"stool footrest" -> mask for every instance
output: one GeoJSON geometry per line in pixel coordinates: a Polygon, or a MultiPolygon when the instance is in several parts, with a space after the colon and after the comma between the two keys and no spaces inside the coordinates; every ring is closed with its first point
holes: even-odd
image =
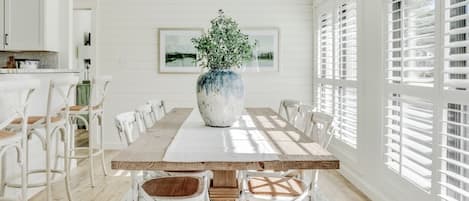
{"type": "MultiPolygon", "coordinates": [[[[42,181],[44,182],[30,183],[28,181],[27,188],[31,188],[42,187],[47,185],[46,181],[42,181]]],[[[46,172],[46,170],[42,169],[37,169],[35,170],[31,170],[27,172],[28,175],[37,174],[45,174],[46,172]]],[[[21,188],[21,184],[20,183],[10,182],[6,181],[5,184],[7,187],[16,188],[21,188]]],[[[60,174],[65,175],[65,171],[63,170],[52,169],[51,171],[51,175],[56,174],[60,174]]]]}
{"type": "MultiPolygon", "coordinates": [[[[89,158],[89,157],[88,153],[78,154],[77,155],[76,153],[68,157],[70,159],[85,159],[89,158]]],[[[104,149],[92,149],[93,151],[92,156],[94,157],[104,152],[104,149]]],[[[69,152],[72,153],[77,151],[75,150],[87,150],[90,148],[84,147],[78,147],[73,150],[69,152]]],[[[65,157],[61,154],[60,154],[56,156],[60,158],[64,158],[65,157]]]]}

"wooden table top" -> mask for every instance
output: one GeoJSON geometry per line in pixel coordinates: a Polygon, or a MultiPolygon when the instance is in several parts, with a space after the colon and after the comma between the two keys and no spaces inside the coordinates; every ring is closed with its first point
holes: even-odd
{"type": "MultiPolygon", "coordinates": [[[[176,108],[171,111],[144,134],[139,137],[134,143],[125,149],[111,161],[112,169],[131,170],[173,170],[177,171],[198,170],[277,170],[300,169],[339,169],[339,161],[330,153],[324,149],[317,143],[290,124],[270,108],[246,108],[247,113],[253,121],[257,130],[262,130],[271,147],[277,151],[278,155],[278,160],[258,161],[242,161],[238,157],[236,161],[210,161],[208,158],[207,161],[171,162],[164,160],[165,154],[181,127],[193,110],[192,108],[176,108]]],[[[210,126],[205,129],[213,129],[210,126]]]]}

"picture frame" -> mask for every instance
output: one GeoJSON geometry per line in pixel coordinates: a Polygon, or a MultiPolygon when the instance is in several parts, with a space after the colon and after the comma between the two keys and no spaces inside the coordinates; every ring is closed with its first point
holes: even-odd
{"type": "Polygon", "coordinates": [[[191,41],[192,38],[199,37],[203,34],[203,28],[158,28],[158,69],[159,73],[192,73],[194,74],[202,72],[197,61],[197,52],[193,45],[191,41]]]}
{"type": "Polygon", "coordinates": [[[280,32],[280,28],[271,27],[266,28],[243,28],[242,31],[243,33],[248,35],[251,42],[257,42],[253,52],[253,59],[249,62],[242,66],[245,72],[279,72],[279,52],[280,32]]]}

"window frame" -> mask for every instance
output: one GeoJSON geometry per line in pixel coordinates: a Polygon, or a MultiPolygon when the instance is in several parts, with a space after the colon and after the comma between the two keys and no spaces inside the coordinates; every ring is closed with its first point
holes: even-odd
{"type": "MultiPolygon", "coordinates": [[[[356,135],[355,147],[340,140],[333,140],[329,149],[341,159],[353,163],[357,163],[357,153],[359,142],[360,125],[358,122],[360,122],[360,85],[361,87],[360,79],[361,75],[359,66],[359,49],[358,44],[359,40],[358,36],[360,31],[359,25],[360,21],[359,5],[359,0],[352,0],[355,4],[357,12],[356,17],[356,41],[357,45],[356,50],[356,63],[357,67],[356,72],[356,80],[346,80],[336,79],[335,75],[335,71],[336,60],[335,56],[336,52],[336,39],[335,41],[336,33],[336,21],[339,5],[347,2],[351,0],[335,0],[331,1],[323,1],[315,7],[316,15],[316,20],[314,20],[315,25],[314,34],[315,49],[314,57],[318,60],[314,62],[313,81],[314,84],[313,89],[313,102],[316,107],[318,104],[318,89],[321,84],[329,85],[332,86],[333,100],[336,100],[335,94],[338,87],[351,88],[355,89],[356,93],[356,118],[357,120],[355,137],[356,135]],[[318,71],[321,70],[320,65],[320,32],[320,25],[321,15],[327,12],[332,15],[333,54],[333,61],[332,78],[320,78],[318,71]]],[[[335,101],[333,104],[333,113],[335,110],[335,101]]]]}

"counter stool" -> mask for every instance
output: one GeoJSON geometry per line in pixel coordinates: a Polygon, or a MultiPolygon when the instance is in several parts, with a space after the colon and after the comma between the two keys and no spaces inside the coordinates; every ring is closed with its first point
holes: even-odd
{"type": "Polygon", "coordinates": [[[25,146],[27,138],[27,125],[26,121],[22,121],[19,130],[5,130],[8,125],[14,120],[18,118],[23,119],[27,119],[28,115],[28,104],[30,96],[39,85],[39,80],[30,80],[26,81],[22,80],[23,81],[0,81],[0,101],[1,107],[0,112],[2,115],[0,118],[0,156],[2,160],[0,188],[0,200],[8,200],[17,201],[15,200],[27,201],[27,177],[25,161],[26,153],[23,149],[25,146]],[[20,167],[21,179],[21,192],[20,196],[13,198],[5,197],[6,163],[6,152],[11,149],[16,149],[17,161],[20,167]],[[10,99],[13,97],[19,97],[15,100],[10,99]]]}
{"type": "Polygon", "coordinates": [[[90,182],[92,187],[96,186],[95,185],[94,172],[94,165],[93,158],[97,156],[101,156],[102,169],[106,177],[107,175],[107,171],[105,165],[104,157],[103,140],[103,119],[104,109],[103,105],[106,93],[109,85],[112,79],[110,76],[101,76],[93,79],[91,83],[91,95],[90,100],[88,106],[78,106],[78,105],[69,107],[70,113],[71,121],[74,125],[72,131],[73,131],[71,143],[72,143],[71,154],[70,159],[88,159],[89,161],[90,182]],[[89,137],[89,142],[88,147],[75,147],[75,130],[77,121],[82,121],[85,125],[88,131],[89,137]],[[95,132],[90,130],[90,124],[92,121],[96,121],[99,128],[99,134],[95,132]],[[99,137],[99,147],[95,148],[95,137],[99,137]],[[88,153],[85,154],[77,153],[78,150],[87,150],[88,153]],[[85,118],[86,114],[88,118],[85,118]]]}
{"type": "MultiPolygon", "coordinates": [[[[65,174],[65,183],[67,196],[69,200],[72,200],[69,181],[70,173],[69,163],[67,158],[68,154],[70,129],[69,114],[69,110],[61,110],[60,108],[68,108],[72,99],[73,90],[78,82],[78,77],[72,77],[68,78],[50,80],[46,114],[45,116],[29,116],[26,121],[27,125],[28,140],[34,135],[41,140],[45,154],[46,161],[45,164],[45,169],[30,170],[28,165],[29,159],[27,156],[25,163],[28,175],[35,174],[45,174],[45,182],[31,183],[27,182],[27,187],[30,188],[45,186],[46,188],[46,196],[48,201],[52,200],[51,186],[52,180],[52,174],[65,174]],[[64,170],[60,170],[57,168],[58,162],[57,163],[58,158],[55,158],[55,165],[53,169],[51,166],[51,148],[53,136],[59,134],[60,134],[63,140],[64,148],[64,170]],[[58,111],[55,111],[55,106],[51,105],[54,101],[60,103],[58,111]],[[40,132],[40,130],[45,130],[45,132],[40,132]]],[[[20,118],[13,120],[11,128],[21,126],[23,119],[20,118]]],[[[21,184],[7,181],[5,186],[17,188],[21,188],[21,184]]],[[[28,153],[29,146],[27,142],[24,150],[28,153]]]]}

